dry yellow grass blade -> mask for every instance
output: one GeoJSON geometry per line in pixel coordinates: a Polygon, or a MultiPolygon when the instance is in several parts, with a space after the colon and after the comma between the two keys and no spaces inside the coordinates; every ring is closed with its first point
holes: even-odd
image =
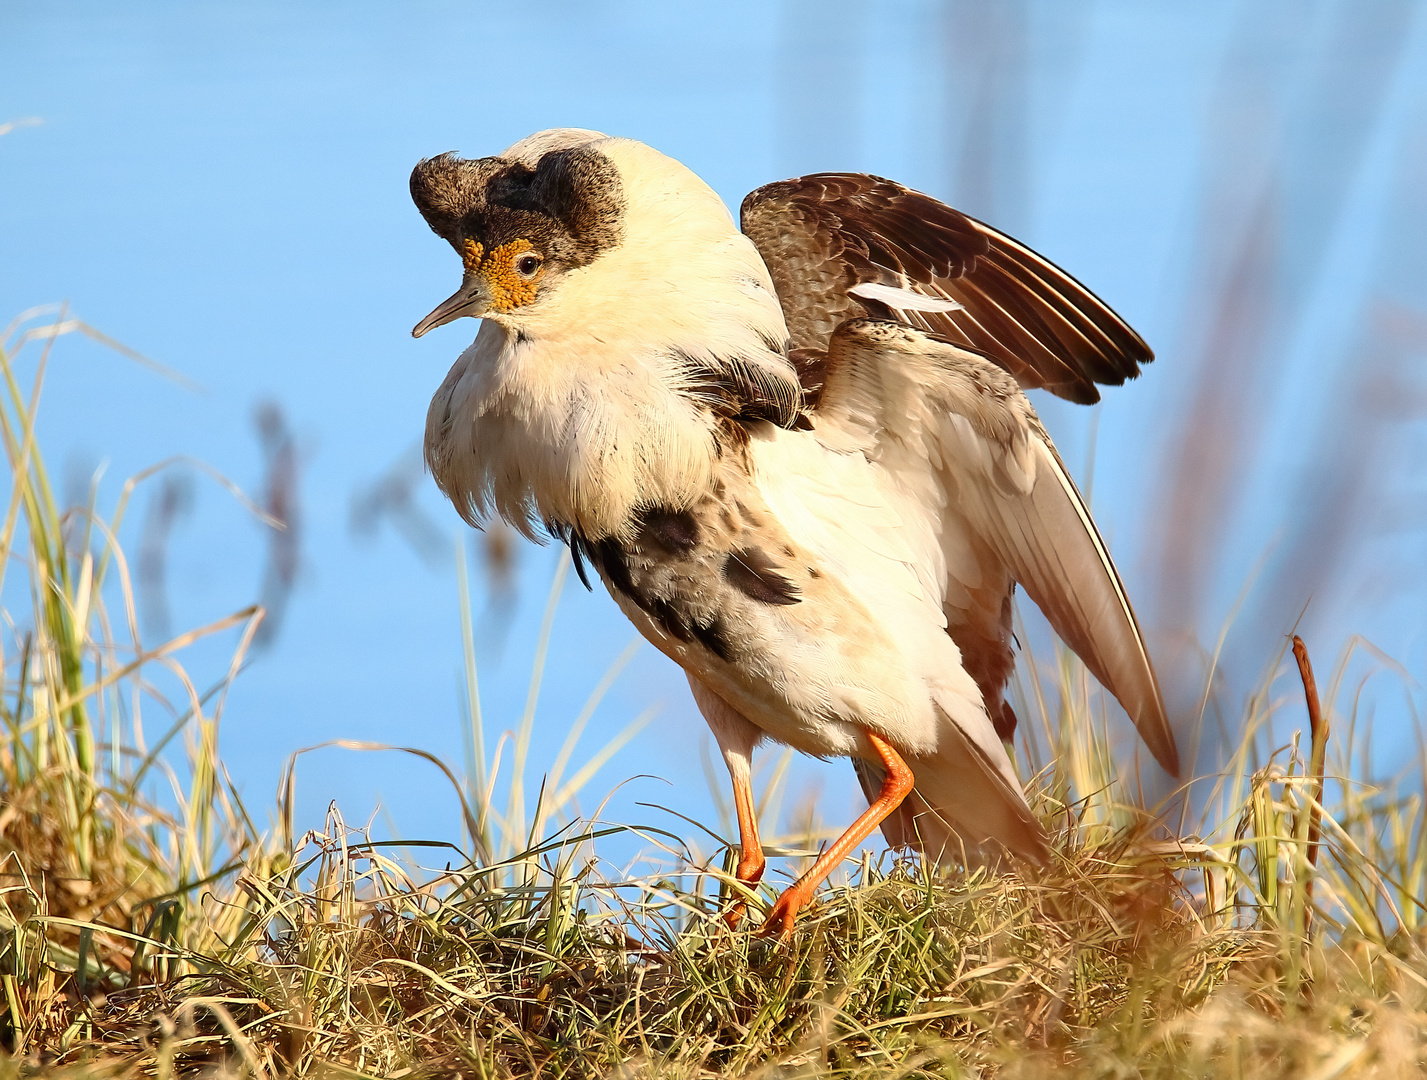
{"type": "MultiPolygon", "coordinates": [[[[543,667],[537,658],[526,710],[510,724],[514,776],[500,777],[504,738],[487,758],[468,607],[463,606],[473,761],[466,779],[421,748],[397,748],[433,763],[460,792],[468,849],[415,840],[375,842],[331,812],[325,827],[294,838],[292,768],[279,795],[279,837],[263,836],[224,779],[216,735],[224,698],[260,614],[249,608],[148,650],[140,646],[117,528],[88,506],[89,529],[67,529],[54,505],[33,433],[35,410],[0,353],[9,390],[0,418],[14,486],[3,536],[5,562],[29,577],[32,611],[7,611],[0,658],[0,1080],[30,1076],[922,1077],[926,1076],[1377,1077],[1420,1075],[1427,1066],[1427,848],[1423,835],[1423,770],[1383,788],[1348,774],[1355,727],[1331,679],[1305,753],[1264,743],[1272,716],[1302,701],[1254,694],[1222,776],[1203,778],[1209,810],[1196,836],[1173,837],[1129,797],[1117,773],[1108,728],[1079,667],[1066,656],[1039,670],[1025,712],[1057,754],[1033,782],[1036,809],[1057,838],[1052,865],[1033,872],[937,873],[916,860],[866,856],[843,883],[824,888],[787,948],[729,930],[719,915],[730,894],[726,846],[701,856],[664,830],[576,819],[573,798],[617,744],[571,767],[574,741],[614,675],[603,679],[573,726],[550,784],[523,775],[543,667]],[[183,649],[203,635],[235,635],[230,667],[205,691],[180,666],[183,649]],[[650,853],[638,871],[607,880],[597,874],[596,845],[616,832],[635,835],[650,853]],[[166,736],[146,749],[137,740],[142,712],[167,706],[147,673],[157,664],[183,691],[166,736]],[[182,730],[194,732],[186,757],[164,750],[182,730]],[[428,850],[442,869],[425,873],[405,860],[428,850]],[[153,780],[167,774],[173,793],[160,798],[153,780]],[[111,623],[104,605],[117,599],[125,616],[111,623]]],[[[771,837],[769,848],[795,854],[809,847],[796,836],[771,837]]],[[[745,898],[753,907],[771,902],[771,883],[745,898]]],[[[554,583],[542,640],[556,616],[554,583]]]]}

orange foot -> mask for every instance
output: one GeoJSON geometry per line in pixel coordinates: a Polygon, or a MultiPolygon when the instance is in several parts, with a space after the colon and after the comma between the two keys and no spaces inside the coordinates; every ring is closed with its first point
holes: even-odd
{"type": "Polygon", "coordinates": [[[797,914],[812,898],[815,886],[805,886],[800,882],[796,882],[780,895],[764,923],[757,933],[763,937],[776,935],[783,944],[790,940],[797,914]]]}
{"type": "MultiPolygon", "coordinates": [[[[760,848],[757,857],[746,857],[740,861],[736,873],[737,880],[744,886],[751,890],[759,883],[766,867],[760,848]]],[[[746,911],[746,898],[739,894],[722,917],[729,929],[736,929],[746,911]]]]}

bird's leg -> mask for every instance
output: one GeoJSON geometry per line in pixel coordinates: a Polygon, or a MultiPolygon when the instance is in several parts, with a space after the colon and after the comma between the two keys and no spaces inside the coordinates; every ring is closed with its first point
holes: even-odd
{"type": "Polygon", "coordinates": [[[777,934],[784,941],[790,937],[797,912],[811,900],[816,888],[855,846],[863,840],[886,818],[897,809],[914,786],[914,777],[910,768],[893,748],[873,732],[863,729],[864,734],[881,759],[886,772],[879,794],[869,807],[815,863],[810,869],[780,895],[759,933],[763,935],[777,934]]]}
{"type": "MultiPolygon", "coordinates": [[[[740,837],[740,856],[736,871],[737,881],[751,889],[760,881],[766,866],[766,859],[762,850],[749,772],[745,759],[742,769],[735,769],[733,760],[729,762],[740,837]]],[[[730,928],[736,927],[741,920],[746,906],[746,898],[738,895],[723,916],[730,928]]]]}
{"type": "MultiPolygon", "coordinates": [[[[736,872],[737,881],[751,888],[760,880],[766,864],[758,831],[757,816],[751,786],[751,753],[762,732],[691,673],[686,672],[695,701],[710,727],[718,743],[731,777],[740,836],[740,856],[736,872]]],[[[738,895],[723,917],[730,927],[738,925],[746,906],[746,898],[738,895]]]]}

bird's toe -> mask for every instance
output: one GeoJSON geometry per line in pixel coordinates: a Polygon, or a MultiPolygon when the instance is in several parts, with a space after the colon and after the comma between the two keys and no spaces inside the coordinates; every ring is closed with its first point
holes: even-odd
{"type": "Polygon", "coordinates": [[[800,910],[811,900],[812,890],[801,887],[800,883],[795,883],[783,892],[775,903],[764,923],[757,933],[761,937],[777,936],[780,941],[785,943],[791,938],[795,921],[800,910]]]}

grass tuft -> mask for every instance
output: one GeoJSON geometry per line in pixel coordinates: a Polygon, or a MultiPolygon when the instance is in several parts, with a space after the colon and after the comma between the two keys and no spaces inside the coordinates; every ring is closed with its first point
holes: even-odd
{"type": "Polygon", "coordinates": [[[730,845],[699,855],[665,830],[575,818],[573,797],[646,716],[578,768],[571,764],[575,741],[627,652],[575,720],[554,774],[539,786],[524,777],[542,666],[514,736],[486,747],[467,604],[463,608],[471,756],[464,781],[432,758],[462,795],[465,846],[372,839],[332,811],[322,828],[299,835],[292,814],[295,764],[285,776],[273,835],[260,832],[227,781],[217,749],[223,700],[262,615],[251,609],[154,647],[141,641],[119,531],[131,484],[106,520],[95,505],[58,509],[33,434],[45,361],[62,320],[15,339],[45,349],[27,394],[4,352],[0,425],[13,483],[0,543],[7,602],[26,586],[27,612],[7,603],[0,705],[0,1077],[351,1076],[839,1076],[1413,1076],[1427,1067],[1427,846],[1423,842],[1423,762],[1394,784],[1373,786],[1351,767],[1361,745],[1352,712],[1337,712],[1345,660],[1329,680],[1307,742],[1274,743],[1273,720],[1304,711],[1304,683],[1267,684],[1247,703],[1240,740],[1222,774],[1199,781],[1200,835],[1176,840],[1116,780],[1105,711],[1068,655],[1040,668],[1021,713],[1057,753],[1032,784],[1036,808],[1056,838],[1051,866],[942,873],[913,858],[871,855],[820,893],[786,948],[748,932],[777,886],[761,886],[748,926],[730,931],[720,917],[734,888],[730,845]],[[204,690],[180,663],[185,646],[214,633],[233,639],[233,662],[204,690]],[[631,870],[610,871],[597,855],[600,841],[632,833],[651,854],[631,870]]]}

